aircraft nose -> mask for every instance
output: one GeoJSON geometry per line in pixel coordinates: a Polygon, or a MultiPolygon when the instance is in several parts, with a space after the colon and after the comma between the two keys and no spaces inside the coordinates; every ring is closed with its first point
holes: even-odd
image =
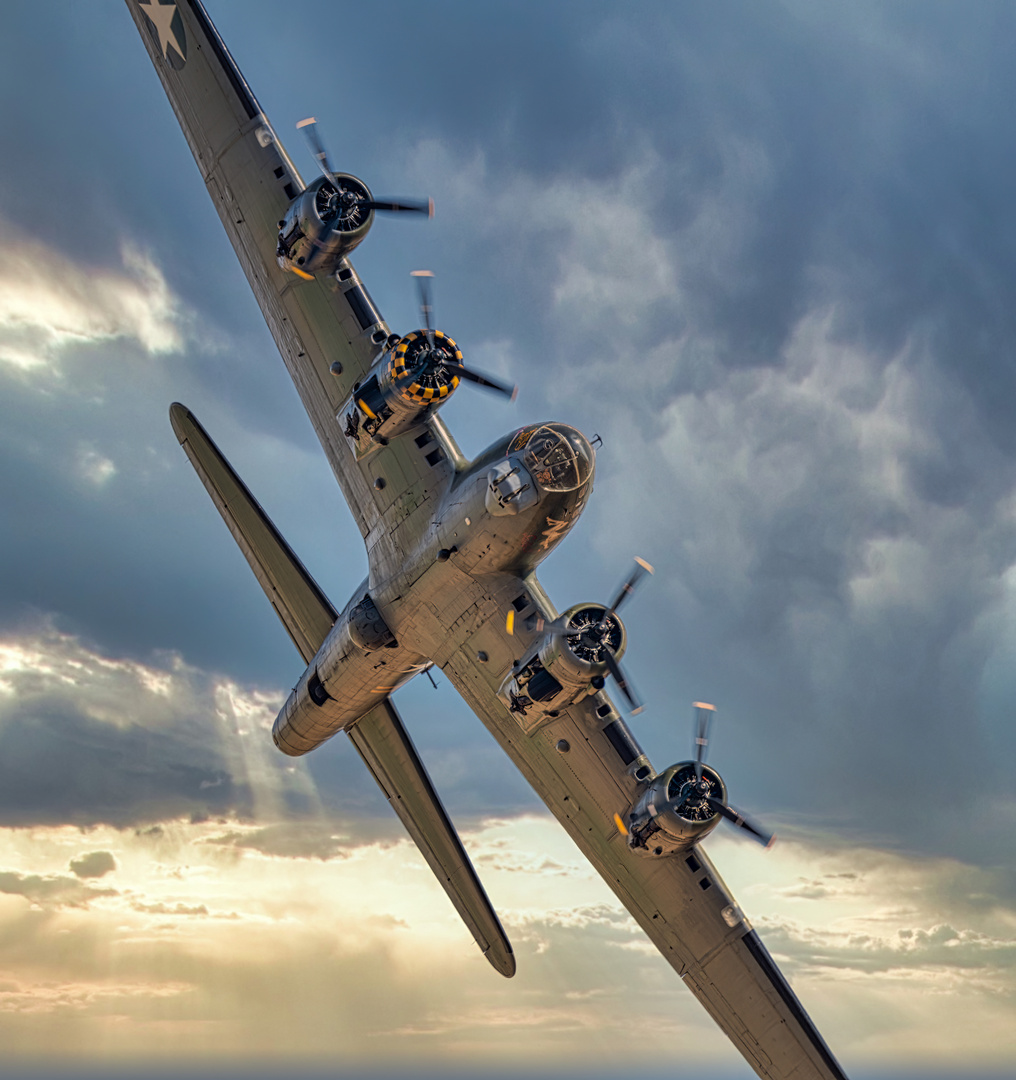
{"type": "Polygon", "coordinates": [[[595,465],[595,452],[589,440],[577,429],[563,423],[550,423],[542,426],[533,434],[527,445],[524,460],[525,467],[544,491],[560,492],[573,491],[587,484],[592,477],[595,465]]]}

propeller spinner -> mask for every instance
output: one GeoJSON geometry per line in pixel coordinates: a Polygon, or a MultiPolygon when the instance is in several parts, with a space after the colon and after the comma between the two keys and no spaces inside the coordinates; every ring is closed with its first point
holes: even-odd
{"type": "Polygon", "coordinates": [[[441,331],[434,329],[431,284],[434,274],[429,269],[410,272],[417,282],[421,314],[424,328],[405,336],[394,349],[392,360],[392,380],[402,393],[424,402],[445,398],[463,380],[501,394],[514,401],[519,388],[464,366],[461,352],[455,342],[441,331]]]}
{"type": "Polygon", "coordinates": [[[733,808],[726,801],[723,785],[717,786],[706,774],[707,770],[704,761],[709,742],[709,735],[715,715],[715,706],[704,702],[695,702],[695,743],[694,782],[681,785],[679,792],[681,801],[675,804],[679,815],[684,810],[704,804],[735,826],[745,831],[767,848],[775,841],[775,834],[764,829],[746,815],[733,808]]]}
{"type": "Polygon", "coordinates": [[[409,201],[375,200],[363,184],[349,185],[343,183],[332,168],[314,117],[309,117],[296,125],[304,134],[314,157],[333,190],[329,195],[333,208],[339,211],[341,217],[347,219],[359,216],[364,219],[369,211],[426,213],[428,217],[433,217],[434,207],[433,198],[423,202],[409,201]]]}
{"type": "Polygon", "coordinates": [[[620,826],[632,848],[658,855],[684,850],[703,839],[723,818],[768,848],[775,839],[774,834],[728,803],[725,784],[717,772],[705,763],[710,731],[715,715],[715,707],[709,703],[695,702],[695,759],[674,765],[655,777],[628,816],[628,827],[620,826]]]}

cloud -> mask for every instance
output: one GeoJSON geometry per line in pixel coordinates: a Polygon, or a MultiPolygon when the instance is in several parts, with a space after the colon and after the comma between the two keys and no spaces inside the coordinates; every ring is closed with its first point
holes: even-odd
{"type": "Polygon", "coordinates": [[[99,891],[86,887],[73,878],[24,874],[12,871],[0,871],[0,893],[23,897],[35,905],[45,906],[71,904],[80,905],[93,896],[109,895],[109,891],[99,891]]]}
{"type": "Polygon", "coordinates": [[[84,266],[20,232],[0,217],[0,359],[26,372],[44,365],[52,368],[67,347],[101,343],[121,338],[134,340],[145,352],[154,355],[181,351],[184,341],[184,317],[181,303],[172,295],[162,273],[150,256],[125,243],[121,249],[123,272],[84,266]]]}
{"type": "MultiPolygon", "coordinates": [[[[103,656],[72,637],[49,628],[32,637],[10,638],[0,644],[0,818],[8,823],[60,823],[138,825],[174,816],[284,814],[286,805],[305,814],[317,800],[304,767],[284,760],[272,747],[269,731],[282,697],[262,691],[242,689],[230,680],[210,676],[171,656],[149,664],[103,656]]],[[[100,851],[90,856],[87,865],[92,872],[108,865],[100,851]]]]}
{"type": "Polygon", "coordinates": [[[83,879],[103,877],[107,874],[116,870],[117,866],[116,861],[111,852],[99,850],[88,853],[70,861],[69,868],[77,877],[83,879]]]}
{"type": "MultiPolygon", "coordinates": [[[[975,720],[986,668],[994,653],[999,695],[1016,689],[1001,673],[1012,642],[998,637],[1014,610],[1007,576],[1016,562],[1016,459],[984,421],[982,404],[918,300],[901,307],[893,334],[867,335],[855,325],[860,299],[844,269],[826,272],[827,251],[802,279],[778,332],[747,353],[738,347],[743,322],[722,318],[725,307],[703,302],[705,283],[765,276],[750,228],[780,178],[767,147],[730,132],[718,135],[717,178],[681,199],[687,213],[679,223],[657,213],[670,162],[647,147],[620,172],[603,177],[534,176],[514,166],[493,174],[484,153],[462,154],[433,139],[409,154],[410,168],[446,182],[477,239],[459,243],[493,245],[531,268],[522,285],[528,313],[499,354],[509,353],[542,395],[605,437],[588,527],[604,561],[639,551],[658,566],[658,599],[641,620],[651,644],[643,663],[655,702],[668,701],[674,684],[691,687],[687,697],[717,698],[737,718],[755,717],[751,753],[799,778],[783,795],[793,805],[851,825],[863,839],[882,841],[887,828],[854,799],[854,778],[864,772],[881,791],[887,819],[911,843],[956,854],[968,850],[969,832],[957,826],[956,803],[937,812],[941,757],[988,756],[982,740],[991,726],[975,720]],[[784,731],[781,747],[762,732],[784,731]],[[550,340],[556,363],[544,363],[550,340]]],[[[1011,845],[1006,774],[987,767],[979,785],[956,796],[979,823],[975,844],[988,858],[1011,845]]],[[[588,563],[556,570],[568,584],[586,582],[588,563]]]]}

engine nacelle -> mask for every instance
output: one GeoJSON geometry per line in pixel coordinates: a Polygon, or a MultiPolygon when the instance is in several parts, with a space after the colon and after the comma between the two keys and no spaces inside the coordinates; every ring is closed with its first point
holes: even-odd
{"type": "Polygon", "coordinates": [[[655,856],[671,855],[686,850],[701,840],[717,826],[721,815],[707,799],[717,799],[726,805],[727,795],[725,785],[717,772],[706,765],[701,765],[702,779],[697,781],[695,761],[688,761],[673,765],[657,776],[630,812],[625,823],[628,833],[628,844],[634,851],[655,856]]]}
{"type": "Polygon", "coordinates": [[[294,199],[279,226],[277,253],[279,266],[305,277],[333,273],[341,260],[360,244],[367,234],[374,220],[374,210],[363,205],[372,201],[371,193],[364,183],[350,174],[336,173],[337,188],[327,177],[321,176],[294,199]]]}
{"type": "Polygon", "coordinates": [[[604,619],[608,609],[603,604],[579,604],[570,608],[549,626],[546,634],[536,650],[530,652],[510,674],[501,688],[500,696],[513,711],[560,709],[602,689],[608,669],[605,655],[608,650],[619,660],[625,652],[627,641],[624,625],[615,613],[604,619]]]}
{"type": "Polygon", "coordinates": [[[392,346],[380,370],[373,374],[355,391],[346,407],[346,435],[359,441],[389,439],[420,423],[449,399],[461,382],[456,369],[462,362],[462,353],[455,341],[438,329],[433,332],[433,349],[427,330],[419,329],[399,338],[391,338],[392,346]]]}

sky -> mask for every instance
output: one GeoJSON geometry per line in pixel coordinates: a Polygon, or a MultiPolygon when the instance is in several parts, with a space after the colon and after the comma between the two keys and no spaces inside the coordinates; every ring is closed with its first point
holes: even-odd
{"type": "MultiPolygon", "coordinates": [[[[1015,11],[1009,3],[606,3],[209,1],[209,13],[306,179],[315,173],[294,124],[313,113],[337,168],[360,175],[378,196],[434,197],[434,220],[379,220],[353,260],[389,325],[406,332],[419,322],[410,270],[432,268],[437,319],[476,367],[520,383],[515,404],[464,387],[441,412],[468,456],[528,421],[559,418],[601,438],[594,495],[573,532],[539,572],[556,606],[610,598],[638,554],[657,568],[625,611],[628,673],[648,708],[630,723],[658,769],[691,754],[692,700],[718,705],[710,756],[736,803],[779,833],[768,853],[721,828],[705,846],[850,1076],[1011,1076],[1016,1069],[1016,406],[1015,11]]],[[[0,1035],[9,1076],[72,1068],[343,1069],[350,1075],[471,1072],[748,1077],[747,1067],[644,938],[445,680],[413,682],[395,697],[518,955],[518,976],[505,982],[490,969],[343,737],[296,761],[275,752],[269,727],[303,666],[172,435],[167,406],[179,399],[199,417],[338,607],[365,576],[365,553],[124,5],[7,4],[0,84],[0,1035]]]]}

